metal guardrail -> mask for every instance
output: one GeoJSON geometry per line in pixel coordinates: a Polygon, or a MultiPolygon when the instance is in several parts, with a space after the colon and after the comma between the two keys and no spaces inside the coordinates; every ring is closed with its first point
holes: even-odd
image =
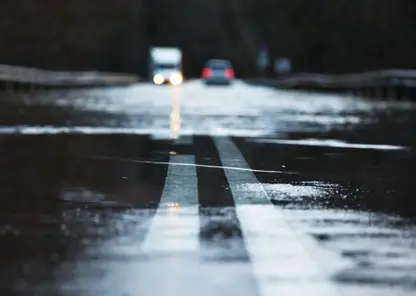
{"type": "Polygon", "coordinates": [[[257,82],[275,86],[288,87],[311,86],[334,88],[355,88],[379,86],[403,86],[416,87],[416,70],[384,70],[355,74],[336,74],[332,75],[308,73],[298,73],[276,78],[260,78],[248,79],[248,82],[257,82]]]}
{"type": "Polygon", "coordinates": [[[353,93],[359,96],[371,97],[383,99],[406,100],[414,100],[416,95],[416,70],[410,70],[393,69],[389,70],[382,70],[364,73],[352,74],[338,74],[332,75],[308,73],[297,73],[275,78],[260,78],[246,79],[245,81],[250,84],[256,84],[288,89],[308,90],[312,91],[339,92],[344,92],[353,93]]]}
{"type": "Polygon", "coordinates": [[[131,84],[139,81],[139,77],[133,75],[108,73],[93,71],[57,71],[7,65],[0,65],[0,83],[3,88],[22,88],[27,87],[31,88],[40,87],[68,87],[91,86],[99,86],[123,84],[131,84]]]}

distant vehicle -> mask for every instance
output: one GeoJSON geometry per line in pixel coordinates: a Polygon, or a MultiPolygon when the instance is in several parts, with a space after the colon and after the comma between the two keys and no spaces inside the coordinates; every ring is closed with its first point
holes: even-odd
{"type": "Polygon", "coordinates": [[[231,62],[227,60],[217,59],[209,59],[206,63],[202,71],[202,78],[205,84],[209,85],[213,84],[224,85],[230,85],[235,78],[235,72],[231,62]]]}
{"type": "Polygon", "coordinates": [[[153,82],[158,85],[168,83],[176,86],[182,84],[183,80],[182,65],[182,52],[179,48],[171,47],[152,47],[149,51],[149,61],[150,75],[153,82]]]}

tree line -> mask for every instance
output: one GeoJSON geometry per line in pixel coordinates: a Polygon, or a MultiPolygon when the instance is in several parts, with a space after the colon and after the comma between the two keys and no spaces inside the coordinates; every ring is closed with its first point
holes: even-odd
{"type": "Polygon", "coordinates": [[[416,33],[416,2],[409,0],[362,0],[358,1],[340,0],[184,0],[75,0],[63,2],[54,0],[5,0],[0,11],[0,63],[41,67],[52,69],[93,69],[109,71],[131,72],[146,75],[148,47],[152,45],[180,46],[183,50],[185,71],[189,75],[198,75],[205,60],[212,57],[226,58],[232,61],[240,74],[248,76],[255,75],[258,46],[262,41],[267,42],[271,58],[288,57],[292,60],[294,71],[332,73],[357,72],[383,68],[416,68],[416,33]]]}

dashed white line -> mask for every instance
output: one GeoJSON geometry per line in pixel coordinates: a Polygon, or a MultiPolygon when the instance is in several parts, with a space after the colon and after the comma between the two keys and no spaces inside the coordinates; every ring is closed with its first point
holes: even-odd
{"type": "MultiPolygon", "coordinates": [[[[199,248],[199,224],[198,195],[196,171],[195,166],[178,166],[170,164],[169,166],[165,184],[159,206],[152,221],[149,229],[141,247],[142,251],[146,253],[154,253],[197,252],[199,248]]],[[[177,162],[195,164],[194,156],[184,155],[171,156],[171,162],[177,162]]]]}
{"type": "MultiPolygon", "coordinates": [[[[299,295],[334,296],[341,293],[331,281],[328,274],[312,257],[298,233],[294,232],[288,224],[280,211],[271,203],[268,195],[253,173],[249,170],[232,170],[225,168],[225,172],[235,201],[237,215],[240,221],[245,243],[253,266],[253,271],[258,283],[261,296],[292,296],[299,295]],[[249,184],[251,186],[243,186],[249,184]]],[[[229,138],[215,138],[214,140],[222,162],[225,167],[249,167],[242,154],[229,138]]],[[[324,260],[331,260],[329,257],[324,260]]]]}

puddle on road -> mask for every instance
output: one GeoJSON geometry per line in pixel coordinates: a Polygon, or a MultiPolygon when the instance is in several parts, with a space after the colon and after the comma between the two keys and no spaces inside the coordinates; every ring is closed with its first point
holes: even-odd
{"type": "Polygon", "coordinates": [[[411,120],[412,105],[404,104],[408,109],[403,108],[392,102],[382,107],[377,103],[337,95],[307,94],[292,92],[281,92],[262,87],[254,87],[239,83],[234,87],[214,92],[222,101],[217,101],[212,92],[201,85],[187,82],[177,93],[168,88],[155,88],[150,85],[142,84],[128,88],[112,88],[84,90],[51,91],[39,94],[27,101],[24,94],[17,96],[13,102],[3,101],[2,106],[3,114],[0,119],[0,134],[31,133],[36,134],[55,133],[125,133],[121,129],[127,129],[129,133],[160,133],[169,131],[169,114],[180,105],[181,133],[194,134],[215,134],[237,136],[264,136],[298,131],[325,132],[336,130],[356,129],[357,127],[372,128],[382,121],[399,128],[411,120]],[[408,118],[409,121],[400,123],[395,118],[408,118]],[[400,114],[392,117],[391,113],[400,114]]]}
{"type": "MultiPolygon", "coordinates": [[[[137,199],[137,192],[143,192],[143,204],[154,198],[145,198],[157,188],[163,188],[164,173],[148,174],[153,168],[166,168],[166,159],[158,159],[164,166],[123,162],[119,159],[137,159],[142,155],[149,159],[150,150],[156,151],[156,143],[141,134],[169,135],[170,92],[166,89],[140,85],[127,92],[123,90],[100,90],[51,92],[40,101],[32,100],[30,104],[2,104],[0,135],[7,138],[0,148],[2,152],[3,182],[0,212],[0,252],[7,255],[0,258],[1,272],[0,294],[9,295],[12,289],[23,291],[56,277],[61,277],[56,286],[67,280],[73,284],[74,262],[81,261],[81,273],[85,287],[91,284],[90,279],[95,277],[95,287],[100,287],[104,271],[111,271],[114,281],[106,284],[113,289],[122,283],[137,285],[137,269],[129,264],[146,231],[153,210],[144,209],[128,210],[125,205],[137,199]],[[116,155],[113,161],[79,160],[79,155],[116,155]],[[65,270],[60,275],[54,274],[59,264],[65,270]],[[60,151],[70,158],[55,157],[60,151]],[[117,195],[124,202],[115,202],[113,195],[117,195]],[[163,182],[147,186],[158,178],[163,182]],[[107,261],[96,263],[106,255],[107,261]],[[79,260],[84,255],[89,261],[79,260]],[[35,154],[38,160],[29,158],[35,154]]],[[[309,139],[309,145],[281,145],[263,143],[252,150],[244,148],[244,155],[257,175],[264,174],[265,189],[293,226],[313,237],[324,247],[336,251],[343,259],[354,262],[354,267],[337,274],[336,278],[351,295],[403,295],[416,286],[415,226],[411,221],[382,213],[415,214],[410,189],[413,188],[414,159],[397,154],[392,158],[386,157],[380,149],[350,149],[351,143],[388,144],[395,147],[415,147],[413,126],[414,110],[393,110],[390,105],[372,110],[373,102],[361,103],[338,96],[324,97],[320,95],[305,97],[284,92],[267,91],[240,85],[228,92],[207,92],[195,85],[188,88],[181,113],[181,135],[206,134],[263,137],[270,135],[309,139]],[[300,176],[272,173],[282,170],[302,172],[300,176]],[[334,142],[322,142],[321,138],[346,140],[334,142]]],[[[223,262],[230,260],[248,262],[234,214],[223,215],[215,211],[202,217],[202,241],[214,247],[211,259],[220,258],[218,265],[209,265],[205,274],[248,275],[251,270],[223,262]],[[218,241],[227,242],[217,253],[218,241]]],[[[191,257],[184,261],[179,257],[175,264],[184,268],[176,275],[193,279],[196,259],[191,257]]],[[[142,271],[154,276],[152,284],[160,285],[158,269],[149,263],[142,271]]],[[[242,287],[246,278],[237,277],[234,287],[242,287]]]]}
{"type": "MultiPolygon", "coordinates": [[[[129,240],[133,238],[139,242],[144,233],[137,233],[146,222],[154,214],[154,210],[136,210],[105,198],[103,194],[91,191],[75,190],[66,190],[62,192],[59,200],[37,200],[37,204],[25,206],[20,204],[18,200],[3,205],[0,209],[0,252],[7,255],[0,258],[1,269],[0,294],[5,295],[14,295],[20,291],[25,293],[42,283],[46,283],[58,275],[55,273],[63,267],[72,265],[79,260],[79,256],[94,256],[94,251],[105,242],[117,239],[120,246],[126,243],[131,244],[129,240]]],[[[71,270],[67,270],[59,275],[60,280],[69,279],[73,277],[71,270]]]]}
{"type": "MultiPolygon", "coordinates": [[[[323,207],[337,207],[346,208],[359,206],[359,201],[356,195],[359,189],[351,190],[351,188],[345,188],[338,184],[316,181],[300,181],[302,182],[280,183],[263,183],[262,185],[268,194],[271,200],[274,205],[286,208],[305,209],[311,209],[323,207]]],[[[258,186],[258,184],[243,184],[239,186],[241,190],[248,191],[252,194],[253,203],[265,203],[261,200],[256,201],[255,190],[258,186]]]]}
{"type": "Polygon", "coordinates": [[[62,267],[70,267],[82,256],[95,255],[92,251],[105,242],[119,238],[119,245],[130,244],[129,237],[139,242],[145,230],[143,226],[154,213],[154,206],[160,197],[167,166],[153,166],[145,164],[129,164],[86,159],[83,154],[107,154],[116,153],[121,157],[133,157],[138,154],[164,161],[166,157],[157,157],[151,153],[164,145],[153,141],[148,137],[113,135],[106,136],[100,135],[61,135],[47,136],[31,135],[33,136],[9,136],[1,141],[0,178],[0,251],[3,255],[0,259],[0,295],[16,295],[20,292],[32,294],[34,287],[58,277],[71,279],[73,275],[70,269],[59,275],[55,273],[62,267]]]}
{"type": "Polygon", "coordinates": [[[92,191],[87,188],[69,188],[61,191],[58,198],[60,201],[65,202],[72,205],[78,205],[90,209],[94,208],[123,209],[131,209],[132,205],[119,199],[115,194],[106,194],[92,191]]]}
{"type": "Polygon", "coordinates": [[[334,183],[313,181],[284,184],[263,184],[266,191],[274,203],[280,210],[291,226],[296,229],[315,238],[323,247],[338,254],[344,261],[353,262],[353,266],[334,275],[334,279],[339,283],[341,288],[358,295],[406,295],[416,288],[416,251],[416,228],[414,221],[398,216],[361,210],[353,201],[357,201],[360,189],[346,188],[334,183]]]}

